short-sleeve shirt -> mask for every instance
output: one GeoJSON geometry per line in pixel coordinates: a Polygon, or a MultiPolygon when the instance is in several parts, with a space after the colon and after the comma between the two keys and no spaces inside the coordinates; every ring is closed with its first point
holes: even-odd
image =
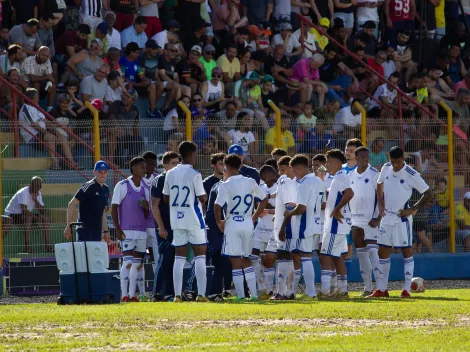
{"type": "Polygon", "coordinates": [[[416,89],[416,93],[417,99],[419,103],[422,103],[424,99],[428,98],[428,89],[429,88],[426,87],[422,88],[416,89]]]}
{"type": "Polygon", "coordinates": [[[202,63],[204,67],[207,79],[210,80],[212,79],[212,71],[217,65],[217,63],[213,60],[212,59],[208,62],[201,56],[199,59],[202,63]]]}
{"type": "Polygon", "coordinates": [[[337,67],[339,63],[340,62],[338,58],[335,58],[331,60],[325,60],[324,64],[319,68],[319,72],[321,81],[325,82],[329,82],[333,81],[336,77],[336,73],[337,67]]]}
{"type": "Polygon", "coordinates": [[[139,66],[144,69],[145,69],[145,77],[153,81],[157,80],[156,79],[156,74],[158,70],[158,65],[160,57],[159,55],[158,55],[154,57],[150,57],[145,53],[144,53],[140,56],[139,61],[139,66]]]}
{"type": "Polygon", "coordinates": [[[39,4],[39,0],[13,0],[11,1],[12,7],[16,9],[16,22],[19,23],[26,23],[29,19],[34,18],[34,7],[38,6],[39,4]]]}
{"type": "Polygon", "coordinates": [[[141,68],[139,60],[131,61],[130,61],[125,57],[127,56],[122,56],[119,62],[122,74],[129,80],[133,82],[137,82],[137,78],[138,76],[143,74],[142,68],[141,68]]]}
{"type": "Polygon", "coordinates": [[[102,230],[102,219],[105,208],[108,204],[109,196],[109,188],[105,183],[102,187],[94,178],[84,184],[76,193],[75,197],[79,202],[79,208],[78,221],[84,223],[84,226],[87,232],[93,232],[91,233],[101,234],[102,230]]]}
{"type": "Polygon", "coordinates": [[[171,62],[169,62],[163,57],[162,56],[158,63],[158,70],[165,70],[165,74],[171,79],[174,79],[174,74],[176,71],[176,67],[175,63],[171,62]]]}
{"type": "Polygon", "coordinates": [[[351,212],[351,225],[362,227],[368,225],[369,221],[378,216],[377,199],[376,194],[377,180],[379,175],[379,171],[370,165],[369,165],[367,169],[361,174],[357,172],[357,168],[349,174],[350,182],[350,187],[354,193],[354,197],[350,200],[349,204],[351,212]]]}
{"type": "Polygon", "coordinates": [[[258,171],[254,168],[246,165],[242,165],[242,166],[240,169],[240,174],[243,176],[251,178],[255,180],[257,184],[260,184],[260,177],[258,171]]]}
{"type": "MultiPolygon", "coordinates": [[[[384,83],[377,88],[373,96],[376,100],[381,101],[380,97],[381,98],[386,98],[388,103],[391,104],[394,102],[398,94],[398,92],[394,89],[390,90],[387,83],[384,83]]],[[[371,99],[370,109],[371,108],[381,106],[373,99],[371,99]]]]}
{"type": "Polygon", "coordinates": [[[247,8],[247,16],[250,24],[258,25],[265,20],[268,5],[273,4],[273,0],[243,0],[243,6],[247,8]]]}
{"type": "Polygon", "coordinates": [[[144,49],[145,48],[145,44],[147,41],[147,36],[145,32],[143,32],[139,34],[135,31],[134,25],[133,25],[121,31],[121,44],[123,49],[126,48],[127,44],[133,42],[137,43],[140,49],[144,49]]]}
{"type": "Polygon", "coordinates": [[[9,42],[12,44],[18,44],[25,48],[29,50],[33,50],[40,47],[42,45],[38,34],[37,33],[33,35],[29,36],[25,33],[23,29],[23,25],[17,25],[10,30],[9,35],[9,42]]]}
{"type": "Polygon", "coordinates": [[[36,61],[36,56],[29,56],[21,63],[22,72],[27,75],[43,76],[52,74],[52,66],[50,60],[48,60],[45,62],[41,64],[36,61]]]}
{"type": "Polygon", "coordinates": [[[163,198],[163,191],[166,173],[162,173],[155,178],[152,184],[151,191],[151,196],[160,200],[159,204],[159,208],[162,220],[166,230],[170,233],[171,228],[170,221],[170,217],[169,208],[168,204],[164,202],[163,198]]]}
{"type": "Polygon", "coordinates": [[[350,209],[348,204],[343,207],[342,212],[344,218],[342,224],[335,218],[330,216],[334,209],[341,200],[346,189],[350,188],[350,179],[345,170],[340,170],[335,174],[329,189],[329,193],[326,204],[325,215],[324,234],[349,234],[351,225],[350,214],[350,209]]]}
{"type": "Polygon", "coordinates": [[[237,130],[233,129],[228,131],[228,135],[232,138],[232,143],[237,144],[239,144],[242,148],[245,154],[249,155],[249,145],[252,143],[256,142],[253,132],[249,131],[247,132],[243,132],[239,130],[237,130]]]}
{"type": "Polygon", "coordinates": [[[103,101],[104,97],[105,99],[108,84],[106,79],[104,79],[100,82],[97,81],[93,75],[86,77],[82,80],[80,86],[80,93],[90,95],[90,102],[94,99],[99,99],[103,101]]]}
{"type": "Polygon", "coordinates": [[[232,79],[236,73],[240,73],[240,63],[238,59],[239,58],[234,58],[231,63],[225,54],[221,56],[220,56],[218,60],[217,61],[217,65],[221,68],[224,73],[228,73],[229,78],[232,79]]]}
{"type": "MultiPolygon", "coordinates": [[[[12,198],[8,204],[5,210],[5,215],[18,214],[22,214],[23,212],[20,205],[26,205],[28,211],[32,211],[36,208],[36,204],[32,198],[30,191],[30,186],[26,186],[18,191],[12,198]]],[[[37,198],[38,203],[44,206],[41,193],[39,190],[37,198]]]]}
{"type": "Polygon", "coordinates": [[[317,116],[313,115],[309,118],[306,117],[305,114],[300,114],[297,119],[297,123],[298,125],[302,125],[309,129],[315,128],[317,120],[317,116]]]}
{"type": "MultiPolygon", "coordinates": [[[[291,147],[295,147],[295,142],[291,131],[287,130],[282,131],[281,139],[280,148],[286,149],[286,150],[291,147]]],[[[267,132],[265,138],[265,144],[272,146],[277,146],[276,141],[276,134],[275,127],[271,127],[267,132]]]]}
{"type": "Polygon", "coordinates": [[[59,54],[63,55],[68,56],[67,47],[69,46],[74,48],[75,53],[78,53],[83,50],[86,50],[88,46],[88,42],[87,39],[82,40],[78,38],[77,31],[71,30],[66,32],[59,37],[56,42],[56,54],[59,54]]]}
{"type": "Polygon", "coordinates": [[[7,74],[10,69],[13,68],[17,68],[21,74],[21,67],[20,62],[16,61],[12,64],[10,62],[8,55],[1,55],[0,58],[0,69],[1,69],[3,73],[7,74]]]}
{"type": "Polygon", "coordinates": [[[282,103],[288,106],[294,107],[302,102],[301,101],[300,91],[297,91],[296,93],[289,97],[288,93],[288,89],[286,86],[282,86],[276,91],[275,95],[275,99],[277,104],[282,103]]]}
{"type": "MultiPolygon", "coordinates": [[[[296,49],[300,47],[301,45],[295,36],[291,35],[288,41],[286,48],[286,52],[291,53],[296,49]]],[[[273,48],[278,45],[280,44],[284,45],[285,40],[282,37],[280,33],[279,33],[274,36],[272,40],[271,45],[273,48]]]]}
{"type": "MultiPolygon", "coordinates": [[[[217,31],[224,30],[224,29],[227,24],[227,20],[230,15],[230,9],[228,4],[224,3],[217,7],[214,12],[212,18],[212,25],[213,29],[217,31]]],[[[238,11],[235,19],[235,23],[239,22],[240,20],[240,16],[238,11]]]]}
{"type": "Polygon", "coordinates": [[[296,192],[297,184],[295,180],[291,179],[287,175],[282,175],[278,180],[278,185],[276,197],[275,207],[274,224],[274,228],[276,236],[277,236],[280,229],[284,220],[284,213],[286,209],[286,205],[289,203],[296,203],[296,192]]]}
{"type": "Polygon", "coordinates": [[[470,226],[470,212],[465,208],[464,204],[459,204],[456,206],[455,213],[455,219],[458,220],[462,220],[466,226],[470,226]]]}
{"type": "Polygon", "coordinates": [[[308,58],[307,58],[299,60],[293,67],[292,70],[292,74],[293,78],[303,82],[305,78],[309,80],[318,80],[320,77],[318,68],[311,69],[310,66],[310,59],[308,58]]]}

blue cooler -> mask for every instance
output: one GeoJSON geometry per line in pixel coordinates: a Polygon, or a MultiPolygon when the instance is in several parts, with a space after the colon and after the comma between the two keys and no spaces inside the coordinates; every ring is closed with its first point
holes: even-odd
{"type": "MultiPolygon", "coordinates": [[[[91,302],[89,301],[88,280],[86,272],[77,273],[78,278],[79,296],[80,303],[120,303],[120,281],[119,277],[120,273],[118,270],[110,270],[105,272],[95,273],[90,273],[91,298],[91,302]]],[[[65,273],[60,272],[59,278],[60,282],[60,295],[57,302],[59,304],[72,304],[77,303],[75,280],[75,274],[65,273]]]]}

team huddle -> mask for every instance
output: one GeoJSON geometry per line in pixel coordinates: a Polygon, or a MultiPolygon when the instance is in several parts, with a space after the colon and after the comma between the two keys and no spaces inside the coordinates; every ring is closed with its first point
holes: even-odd
{"type": "Polygon", "coordinates": [[[346,144],[345,154],[336,148],[310,159],[302,154],[280,157],[274,165],[264,165],[259,172],[262,183],[253,176],[253,169],[243,165],[243,149],[237,145],[231,145],[228,155],[219,156],[222,180],[216,179],[209,192],[205,189],[201,174],[192,167],[196,163],[197,145],[187,141],[180,143],[178,152],[167,152],[163,158],[164,173],[155,176],[156,156],[150,152],[133,159],[130,164],[131,177],[116,184],[112,200],[112,214],[117,236],[122,242],[123,261],[121,269],[122,301],[137,301],[136,288],[144,295],[143,261],[147,248],[158,257],[157,235],[166,239],[171,231],[174,250],[173,277],[174,294],[173,302],[183,302],[183,274],[189,245],[194,251],[193,269],[197,283],[197,302],[208,302],[206,253],[221,237],[221,255],[228,257],[231,265],[231,282],[224,282],[224,288],[234,283],[237,301],[246,300],[349,299],[347,279],[353,243],[356,247],[364,288],[363,297],[388,297],[387,285],[390,268],[390,250],[399,247],[403,253],[405,280],[401,298],[409,297],[414,268],[412,248],[412,216],[433,197],[430,188],[416,171],[406,164],[403,150],[395,146],[390,151],[390,160],[380,171],[370,166],[368,149],[357,139],[351,139],[346,144]],[[315,285],[315,276],[312,258],[314,252],[318,253],[321,266],[321,285],[318,294],[315,285]],[[410,208],[409,202],[413,189],[422,194],[421,199],[410,208]],[[302,276],[305,284],[305,295],[297,295],[302,276]],[[164,221],[165,206],[169,212],[169,223],[164,221]],[[207,219],[210,211],[214,221],[207,219]]]}

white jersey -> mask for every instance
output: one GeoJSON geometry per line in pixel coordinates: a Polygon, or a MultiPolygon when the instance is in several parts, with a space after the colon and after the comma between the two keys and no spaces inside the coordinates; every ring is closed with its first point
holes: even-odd
{"type": "MultiPolygon", "coordinates": [[[[333,176],[328,173],[326,173],[325,178],[323,181],[325,188],[325,193],[323,201],[325,204],[326,202],[329,190],[331,186],[331,184],[334,178],[334,176],[333,176]]],[[[321,213],[321,220],[322,232],[321,232],[322,234],[324,230],[325,216],[325,210],[322,210],[321,213]]]]}
{"type": "Polygon", "coordinates": [[[351,214],[351,225],[362,227],[368,224],[372,218],[378,218],[377,196],[376,189],[379,171],[370,165],[362,174],[357,173],[357,168],[350,173],[349,174],[351,188],[354,192],[354,196],[349,203],[351,214]]]}
{"type": "Polygon", "coordinates": [[[274,227],[276,234],[280,231],[282,224],[284,220],[284,213],[286,209],[286,204],[291,203],[295,203],[296,199],[296,192],[297,184],[295,180],[291,179],[287,175],[282,175],[278,180],[278,185],[275,202],[275,206],[274,227]]]}
{"type": "MultiPolygon", "coordinates": [[[[25,205],[30,212],[36,208],[36,204],[33,199],[30,190],[30,186],[26,186],[18,191],[11,199],[8,204],[5,210],[5,215],[19,214],[23,213],[21,205],[25,205]]],[[[37,196],[37,200],[40,205],[44,206],[41,192],[39,191],[37,196]]]]}
{"type": "Polygon", "coordinates": [[[342,212],[344,218],[340,224],[334,217],[329,217],[334,209],[341,200],[345,190],[350,188],[350,183],[349,178],[345,170],[340,170],[335,174],[330,187],[327,202],[326,201],[325,217],[324,234],[349,234],[351,226],[350,213],[350,208],[348,203],[343,207],[342,212]]]}
{"type": "Polygon", "coordinates": [[[244,231],[249,231],[253,232],[253,227],[252,216],[254,203],[255,199],[260,201],[266,198],[266,192],[253,179],[239,175],[229,177],[225,182],[220,184],[217,197],[215,203],[222,207],[227,206],[225,217],[225,233],[229,229],[244,231]]]}
{"type": "MultiPolygon", "coordinates": [[[[270,214],[259,219],[255,228],[254,232],[256,236],[264,241],[264,242],[268,242],[272,235],[274,227],[273,219],[274,215],[270,214]]],[[[265,184],[259,185],[266,195],[269,194],[275,194],[277,190],[277,182],[271,187],[269,187],[265,184]]],[[[275,207],[275,202],[276,202],[275,198],[271,198],[268,202],[271,206],[275,207]]]]}
{"type": "Polygon", "coordinates": [[[302,214],[294,217],[294,226],[293,233],[295,237],[301,239],[321,233],[321,209],[325,194],[325,189],[323,181],[313,174],[308,174],[301,179],[297,181],[296,200],[296,204],[306,206],[306,211],[302,214]]]}
{"type": "Polygon", "coordinates": [[[153,213],[152,208],[151,191],[152,185],[157,175],[155,173],[151,175],[150,176],[149,178],[145,177],[142,179],[144,187],[149,191],[148,197],[147,201],[149,202],[150,212],[149,218],[153,219],[152,220],[153,227],[155,227],[155,225],[153,213]]]}
{"type": "Polygon", "coordinates": [[[384,185],[384,195],[385,215],[382,219],[382,223],[388,225],[393,225],[400,222],[411,220],[412,216],[405,218],[398,217],[399,210],[409,208],[409,200],[412,194],[412,190],[415,189],[422,194],[429,189],[429,187],[418,172],[406,164],[400,171],[394,173],[392,165],[389,161],[382,168],[377,183],[384,185]]]}
{"type": "Polygon", "coordinates": [[[203,186],[201,174],[188,164],[180,164],[166,173],[165,181],[163,191],[163,195],[169,195],[170,221],[172,230],[179,229],[186,230],[205,229],[205,225],[203,217],[202,206],[198,198],[206,194],[203,186]]]}

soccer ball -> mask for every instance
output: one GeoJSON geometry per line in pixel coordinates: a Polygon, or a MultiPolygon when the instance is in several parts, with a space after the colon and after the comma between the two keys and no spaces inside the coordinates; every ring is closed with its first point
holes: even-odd
{"type": "Polygon", "coordinates": [[[421,293],[425,292],[425,288],[426,284],[424,280],[423,279],[419,277],[416,277],[412,279],[411,284],[411,292],[414,293],[421,293]]]}

